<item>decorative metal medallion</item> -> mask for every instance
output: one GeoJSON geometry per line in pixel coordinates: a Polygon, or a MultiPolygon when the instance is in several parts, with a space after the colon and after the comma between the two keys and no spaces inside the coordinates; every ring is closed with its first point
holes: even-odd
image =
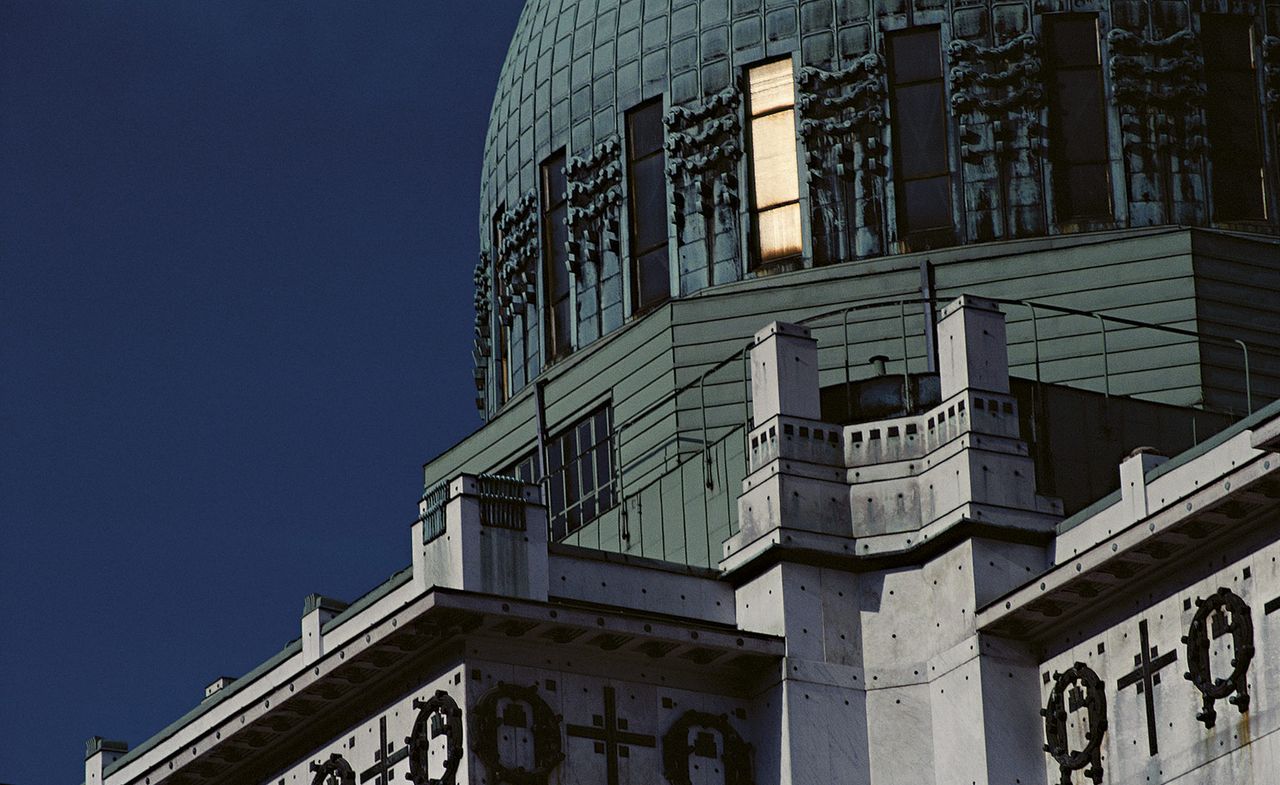
{"type": "Polygon", "coordinates": [[[536,685],[525,687],[499,682],[497,686],[484,695],[476,704],[472,716],[474,741],[471,748],[489,770],[492,784],[507,782],[516,785],[546,785],[551,773],[564,757],[559,725],[561,720],[538,694],[536,685]],[[502,726],[529,729],[533,737],[534,753],[533,767],[529,768],[503,764],[499,747],[499,734],[502,726]],[[499,714],[499,705],[507,700],[506,710],[499,714]],[[529,708],[528,714],[521,708],[521,704],[529,708]]]}
{"type": "Polygon", "coordinates": [[[1046,706],[1040,713],[1044,718],[1046,742],[1044,749],[1059,763],[1062,785],[1071,785],[1071,772],[1085,769],[1084,775],[1096,784],[1102,782],[1101,747],[1107,728],[1107,709],[1104,685],[1095,672],[1085,664],[1077,662],[1066,671],[1053,673],[1055,683],[1046,706]],[[1086,742],[1081,750],[1071,750],[1068,738],[1068,714],[1083,708],[1086,713],[1087,729],[1084,734],[1086,742]]]}
{"type": "Polygon", "coordinates": [[[314,762],[310,763],[310,770],[315,773],[311,785],[355,785],[356,781],[355,772],[345,759],[338,753],[332,753],[324,763],[314,762]]]}
{"type": "Polygon", "coordinates": [[[692,785],[690,770],[690,757],[718,758],[723,768],[724,785],[752,785],[751,745],[744,741],[728,721],[728,716],[690,710],[683,713],[663,736],[663,771],[666,778],[673,785],[692,785]],[[689,739],[690,731],[698,730],[692,743],[689,739]],[[720,738],[720,748],[718,753],[715,738],[717,732],[720,738]]]}
{"type": "Polygon", "coordinates": [[[462,727],[462,712],[458,705],[445,690],[437,690],[432,698],[425,700],[415,699],[412,705],[418,714],[406,743],[409,750],[409,772],[405,777],[415,785],[455,785],[457,772],[463,756],[462,727]],[[441,776],[437,778],[430,777],[430,748],[432,740],[440,736],[446,736],[446,755],[441,776]]]}
{"type": "Polygon", "coordinates": [[[1250,609],[1243,599],[1223,586],[1209,598],[1196,598],[1197,612],[1193,618],[1187,635],[1182,637],[1182,642],[1186,644],[1188,669],[1184,677],[1191,681],[1203,696],[1203,710],[1197,714],[1197,720],[1202,722],[1206,728],[1213,728],[1216,721],[1215,701],[1225,698],[1242,713],[1247,712],[1250,702],[1246,674],[1255,652],[1253,626],[1250,609]],[[1232,672],[1225,678],[1214,678],[1211,671],[1210,641],[1230,633],[1234,655],[1231,660],[1232,672]]]}

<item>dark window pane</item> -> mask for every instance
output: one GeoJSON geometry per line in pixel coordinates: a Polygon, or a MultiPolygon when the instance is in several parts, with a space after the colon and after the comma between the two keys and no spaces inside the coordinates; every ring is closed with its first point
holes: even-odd
{"type": "Polygon", "coordinates": [[[1079,66],[1096,66],[1100,65],[1096,16],[1092,15],[1061,14],[1044,16],[1049,60],[1059,68],[1079,66]]]}
{"type": "Polygon", "coordinates": [[[554,335],[553,352],[555,357],[563,357],[571,351],[570,330],[570,305],[567,298],[555,304],[553,325],[554,335]]]}
{"type": "Polygon", "coordinates": [[[1218,164],[1214,163],[1213,175],[1215,218],[1219,220],[1265,220],[1265,204],[1263,196],[1263,181],[1260,169],[1218,164]]]}
{"type": "Polygon", "coordinates": [[[1201,39],[1206,70],[1251,70],[1255,67],[1252,47],[1250,18],[1218,14],[1202,14],[1201,19],[1201,39]]]}
{"type": "Polygon", "coordinates": [[[604,442],[595,450],[596,474],[602,484],[609,483],[611,479],[612,470],[609,459],[611,452],[611,446],[608,442],[604,442]]]}
{"type": "Polygon", "coordinates": [[[581,487],[579,477],[579,463],[576,461],[566,463],[565,479],[566,493],[566,506],[570,507],[576,504],[582,498],[581,487]]]}
{"type": "Polygon", "coordinates": [[[566,244],[568,237],[566,221],[566,211],[563,206],[546,214],[547,228],[547,252],[549,280],[547,287],[547,291],[554,299],[568,294],[568,280],[566,244]]]}
{"type": "Polygon", "coordinates": [[[1256,118],[1258,114],[1255,89],[1252,72],[1210,73],[1206,77],[1207,92],[1206,101],[1210,137],[1213,144],[1215,161],[1227,157],[1235,161],[1261,161],[1256,118]]]}
{"type": "Polygon", "coordinates": [[[562,357],[571,351],[571,325],[568,298],[570,282],[566,266],[568,233],[566,224],[567,208],[564,202],[565,177],[564,168],[565,154],[561,152],[548,159],[542,166],[543,196],[543,254],[544,260],[542,285],[544,301],[542,305],[544,315],[548,321],[546,333],[549,345],[548,355],[552,358],[562,357]]]}
{"type": "Polygon", "coordinates": [[[1057,116],[1054,121],[1060,125],[1059,139],[1061,143],[1055,153],[1059,159],[1070,163],[1090,161],[1095,162],[1105,161],[1107,156],[1106,145],[1105,108],[1103,104],[1099,68],[1056,72],[1053,87],[1055,99],[1053,106],[1057,116]]]}
{"type": "Polygon", "coordinates": [[[642,310],[666,300],[670,297],[669,271],[667,250],[664,246],[639,258],[637,262],[637,287],[638,309],[642,310]]]}
{"type": "Polygon", "coordinates": [[[563,474],[552,475],[551,481],[548,483],[550,491],[550,507],[552,511],[563,511],[565,508],[565,496],[563,488],[563,474]]]}
{"type": "Polygon", "coordinates": [[[663,148],[664,131],[660,100],[639,107],[627,116],[630,145],[629,162],[630,191],[629,208],[631,235],[633,307],[637,312],[667,298],[667,243],[668,225],[665,170],[666,160],[663,148]]]}
{"type": "Polygon", "coordinates": [[[1080,164],[1060,167],[1054,172],[1060,184],[1058,211],[1059,216],[1064,219],[1103,215],[1109,214],[1111,210],[1109,176],[1106,164],[1080,164]]]}
{"type": "Polygon", "coordinates": [[[904,182],[906,234],[912,234],[926,230],[952,226],[953,221],[950,206],[950,180],[949,175],[921,180],[904,182]]]}
{"type": "Polygon", "coordinates": [[[547,160],[543,168],[544,176],[543,180],[544,188],[543,195],[544,209],[552,207],[565,201],[566,183],[564,168],[565,162],[564,154],[560,153],[547,160]]]}
{"type": "Polygon", "coordinates": [[[945,119],[942,82],[938,81],[896,88],[894,95],[894,112],[898,120],[895,124],[896,146],[900,169],[899,176],[907,179],[938,174],[948,170],[945,119]]]}
{"type": "MultiPolygon", "coordinates": [[[[593,490],[596,486],[595,468],[591,459],[591,453],[588,453],[583,456],[583,460],[579,462],[580,472],[580,482],[583,490],[591,489],[593,490]]],[[[584,496],[589,495],[584,492],[584,496]]]]}
{"type": "Polygon", "coordinates": [[[634,229],[633,242],[638,253],[645,253],[660,245],[665,246],[667,242],[667,215],[666,204],[665,159],[663,155],[656,155],[634,162],[632,168],[632,186],[631,191],[634,229]]]}
{"type": "Polygon", "coordinates": [[[628,132],[630,147],[630,158],[638,159],[662,149],[664,142],[664,126],[662,122],[662,101],[652,101],[641,106],[631,112],[628,117],[628,132]]]}
{"type": "Polygon", "coordinates": [[[1206,111],[1211,155],[1214,216],[1215,220],[1264,220],[1266,216],[1262,171],[1263,161],[1251,18],[1217,14],[1203,14],[1201,18],[1202,42],[1205,57],[1206,111]]]}
{"type": "Polygon", "coordinates": [[[1048,14],[1044,18],[1048,57],[1047,61],[1049,94],[1050,154],[1053,165],[1053,181],[1057,220],[1064,221],[1085,218],[1105,218],[1111,215],[1108,166],[1109,153],[1101,67],[1097,53],[1097,23],[1095,14],[1048,14]]]}
{"type": "Polygon", "coordinates": [[[894,82],[899,83],[929,79],[941,78],[942,72],[939,38],[939,32],[936,28],[891,34],[889,41],[891,76],[894,82]]]}

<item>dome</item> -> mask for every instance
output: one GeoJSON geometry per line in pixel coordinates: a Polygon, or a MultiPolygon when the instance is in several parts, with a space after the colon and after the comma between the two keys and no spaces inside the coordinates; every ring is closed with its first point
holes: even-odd
{"type": "Polygon", "coordinates": [[[673,298],[757,275],[940,247],[1061,233],[1171,224],[1276,232],[1277,175],[1266,164],[1270,134],[1263,80],[1280,80],[1280,43],[1266,36],[1262,4],[1203,5],[1122,0],[1053,0],[1049,3],[919,0],[527,0],[500,77],[485,145],[480,222],[483,257],[477,268],[477,404],[492,414],[550,365],[673,298]]]}

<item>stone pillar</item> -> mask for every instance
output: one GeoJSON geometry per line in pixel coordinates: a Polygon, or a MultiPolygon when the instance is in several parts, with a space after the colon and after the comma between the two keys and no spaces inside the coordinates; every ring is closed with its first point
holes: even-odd
{"type": "Polygon", "coordinates": [[[802,326],[774,321],[755,335],[755,342],[751,351],[753,424],[757,426],[778,415],[817,420],[821,418],[818,374],[817,343],[809,329],[802,326]]]}
{"type": "Polygon", "coordinates": [[[420,592],[442,587],[545,601],[548,589],[548,523],[538,486],[525,484],[516,479],[463,474],[426,492],[420,505],[420,517],[412,526],[413,567],[414,583],[420,592]]]}
{"type": "Polygon", "coordinates": [[[95,735],[86,742],[85,771],[85,785],[101,785],[105,780],[105,769],[126,754],[128,750],[128,743],[121,741],[111,741],[95,735]]]}
{"type": "Polygon", "coordinates": [[[1167,457],[1157,454],[1149,448],[1137,448],[1121,462],[1119,469],[1122,504],[1130,520],[1137,521],[1146,517],[1150,512],[1147,493],[1145,476],[1147,472],[1167,461],[1167,457]]]}
{"type": "Polygon", "coordinates": [[[965,294],[943,308],[937,328],[941,397],[944,401],[964,389],[969,388],[1001,394],[1010,392],[1005,323],[1004,315],[992,301],[965,294]]]}
{"type": "Polygon", "coordinates": [[[786,639],[786,656],[779,666],[778,680],[755,696],[756,782],[760,785],[788,785],[792,783],[841,783],[848,785],[869,785],[866,695],[862,673],[861,617],[854,604],[858,589],[858,576],[841,570],[783,561],[746,582],[736,590],[738,624],[744,629],[780,636],[786,639]]]}
{"type": "Polygon", "coordinates": [[[321,658],[324,654],[324,647],[322,629],[325,624],[348,607],[348,603],[316,594],[312,594],[305,597],[301,628],[301,637],[304,662],[311,663],[321,658]]]}

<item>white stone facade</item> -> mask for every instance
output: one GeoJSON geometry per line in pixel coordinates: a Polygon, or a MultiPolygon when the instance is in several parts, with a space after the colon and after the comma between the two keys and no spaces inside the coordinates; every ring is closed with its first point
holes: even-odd
{"type": "Polygon", "coordinates": [[[86,764],[87,784],[232,783],[331,785],[398,782],[539,785],[866,783],[1268,783],[1276,781],[1280,694],[1280,528],[1280,406],[1272,405],[1189,453],[1166,460],[1138,451],[1117,468],[1122,490],[1063,522],[1059,503],[1039,495],[1008,381],[1003,316],[992,303],[967,296],[943,309],[938,326],[942,403],[909,417],[845,426],[819,420],[815,342],[803,327],[774,323],[758,333],[750,356],[754,403],[748,475],[739,500],[740,530],[725,543],[720,570],[694,568],[546,543],[547,519],[538,487],[499,478],[462,475],[424,502],[411,536],[413,566],[350,607],[310,597],[299,641],[240,680],[215,682],[199,708],[132,752],[96,738],[86,764]]]}

